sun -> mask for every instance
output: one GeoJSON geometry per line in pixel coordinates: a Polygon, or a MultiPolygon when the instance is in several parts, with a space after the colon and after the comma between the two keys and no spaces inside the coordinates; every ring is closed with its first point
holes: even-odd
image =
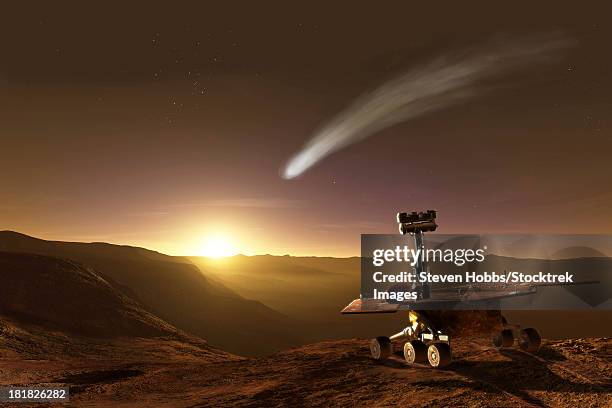
{"type": "Polygon", "coordinates": [[[227,237],[218,235],[216,236],[212,236],[207,238],[202,247],[199,255],[212,258],[219,258],[232,256],[237,254],[238,251],[227,237]]]}

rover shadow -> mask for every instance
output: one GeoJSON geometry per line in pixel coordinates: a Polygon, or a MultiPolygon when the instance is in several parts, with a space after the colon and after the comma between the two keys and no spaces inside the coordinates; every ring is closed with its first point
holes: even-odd
{"type": "MultiPolygon", "coordinates": [[[[551,391],[566,393],[577,393],[606,394],[610,392],[609,388],[604,385],[575,381],[560,376],[550,369],[549,364],[554,362],[568,360],[563,354],[551,348],[545,346],[535,355],[512,349],[503,349],[498,352],[508,359],[503,361],[454,360],[450,365],[442,370],[459,374],[467,379],[427,379],[414,384],[445,389],[452,387],[460,387],[499,393],[508,393],[529,403],[538,406],[544,406],[545,402],[532,395],[527,391],[551,391]]],[[[379,362],[384,366],[397,369],[418,369],[433,370],[426,364],[422,365],[418,364],[410,365],[405,362],[402,350],[395,349],[389,359],[379,362]]]]}
{"type": "Polygon", "coordinates": [[[537,353],[537,356],[551,361],[566,361],[567,359],[562,353],[557,350],[550,347],[543,346],[537,353]]]}
{"type": "Polygon", "coordinates": [[[611,391],[606,386],[583,382],[579,382],[561,377],[550,369],[547,361],[540,358],[554,360],[566,360],[563,356],[552,350],[544,348],[542,354],[536,356],[516,350],[499,350],[509,360],[499,361],[479,361],[457,360],[446,369],[477,382],[489,385],[501,392],[507,392],[535,405],[544,405],[543,401],[528,393],[528,391],[547,391],[552,390],[565,393],[585,393],[606,394],[611,391]]]}
{"type": "Polygon", "coordinates": [[[403,356],[403,351],[394,350],[390,357],[384,360],[381,360],[379,363],[387,367],[398,369],[404,369],[408,367],[417,368],[419,367],[416,365],[412,366],[407,364],[403,356]]]}

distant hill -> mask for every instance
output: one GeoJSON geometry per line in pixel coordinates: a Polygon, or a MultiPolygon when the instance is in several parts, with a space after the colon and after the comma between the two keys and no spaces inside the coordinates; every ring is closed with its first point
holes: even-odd
{"type": "Polygon", "coordinates": [[[295,334],[294,323],[288,318],[257,301],[246,299],[220,284],[207,279],[199,269],[185,258],[173,257],[140,248],[99,243],[82,243],[47,241],[4,230],[0,235],[0,251],[53,256],[76,261],[94,269],[104,278],[113,281],[123,294],[141,303],[146,310],[178,328],[202,337],[215,346],[238,355],[260,355],[301,343],[303,339],[295,334]]]}
{"type": "MultiPolygon", "coordinates": [[[[402,329],[407,321],[405,313],[350,316],[340,315],[339,310],[360,294],[360,258],[299,257],[281,256],[239,256],[220,260],[197,257],[190,258],[193,262],[207,271],[207,276],[231,288],[241,295],[261,301],[279,311],[309,324],[309,331],[313,336],[312,341],[331,338],[372,337],[382,334],[391,334],[402,329]]],[[[612,336],[612,311],[507,311],[503,313],[511,322],[536,327],[548,338],[563,339],[587,336],[612,336]],[[571,327],[559,322],[572,321],[571,327]]],[[[600,258],[589,259],[542,261],[549,271],[584,270],[582,279],[591,280],[590,272],[610,269],[607,259],[600,258]],[[573,267],[568,267],[567,262],[577,262],[573,267]]],[[[517,270],[531,270],[535,260],[493,256],[488,260],[500,271],[512,265],[517,270]]],[[[599,297],[591,300],[601,302],[600,296],[608,296],[585,286],[577,286],[568,289],[578,294],[586,290],[599,297]]],[[[601,285],[602,290],[611,286],[607,285],[601,285]]]]}
{"type": "Polygon", "coordinates": [[[225,285],[243,296],[260,301],[302,323],[296,330],[310,342],[328,339],[338,339],[357,336],[364,337],[374,337],[383,334],[392,334],[404,328],[407,322],[407,316],[403,313],[379,315],[369,315],[349,316],[340,314],[340,310],[351,301],[359,296],[360,288],[360,258],[301,257],[264,255],[258,256],[238,255],[230,258],[214,259],[202,257],[191,257],[190,260],[204,270],[209,278],[225,285]]]}
{"type": "Polygon", "coordinates": [[[3,283],[0,287],[0,315],[14,322],[37,326],[52,331],[56,331],[99,338],[111,338],[124,336],[147,337],[175,334],[177,330],[166,322],[146,311],[134,300],[126,296],[93,269],[85,267],[73,261],[38,255],[19,253],[0,252],[0,274],[3,283]]]}
{"type": "Polygon", "coordinates": [[[268,255],[252,256],[237,255],[233,257],[221,259],[214,259],[202,257],[189,257],[192,262],[206,272],[208,277],[230,288],[245,297],[259,300],[278,311],[306,321],[321,321],[333,316],[338,317],[338,312],[344,305],[358,296],[360,283],[359,267],[360,258],[329,258],[307,257],[275,256],[268,255]]]}

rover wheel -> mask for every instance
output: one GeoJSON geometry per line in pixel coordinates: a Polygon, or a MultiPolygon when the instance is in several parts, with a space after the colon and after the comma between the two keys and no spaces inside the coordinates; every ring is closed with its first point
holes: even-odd
{"type": "Polygon", "coordinates": [[[498,333],[493,336],[493,341],[494,345],[498,348],[505,347],[511,347],[514,342],[514,337],[511,329],[504,329],[498,333]]]}
{"type": "Polygon", "coordinates": [[[422,341],[418,340],[412,340],[404,344],[404,356],[405,360],[409,363],[421,363],[427,361],[427,347],[422,341]]]}
{"type": "Polygon", "coordinates": [[[370,349],[372,357],[377,360],[383,360],[387,358],[391,355],[392,350],[392,346],[391,342],[389,338],[385,336],[380,336],[376,338],[371,340],[370,345],[370,349]]]}
{"type": "Polygon", "coordinates": [[[427,357],[429,362],[431,366],[436,368],[443,367],[450,364],[452,358],[450,345],[446,343],[433,343],[428,347],[427,352],[427,357]]]}
{"type": "Polygon", "coordinates": [[[539,334],[536,329],[532,328],[527,328],[520,331],[519,346],[522,350],[530,352],[536,352],[539,350],[541,343],[541,338],[539,334]]]}

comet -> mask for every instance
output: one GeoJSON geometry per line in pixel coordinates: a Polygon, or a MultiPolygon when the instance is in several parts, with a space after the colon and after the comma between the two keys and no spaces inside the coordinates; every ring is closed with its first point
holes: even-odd
{"type": "Polygon", "coordinates": [[[281,170],[282,177],[286,179],[296,178],[325,158],[346,147],[363,140],[391,126],[464,102],[493,88],[492,82],[502,74],[526,66],[551,60],[559,51],[572,45],[574,41],[561,33],[501,41],[492,41],[487,44],[440,57],[431,62],[408,71],[373,90],[362,95],[313,134],[309,141],[292,157],[281,170]]]}

